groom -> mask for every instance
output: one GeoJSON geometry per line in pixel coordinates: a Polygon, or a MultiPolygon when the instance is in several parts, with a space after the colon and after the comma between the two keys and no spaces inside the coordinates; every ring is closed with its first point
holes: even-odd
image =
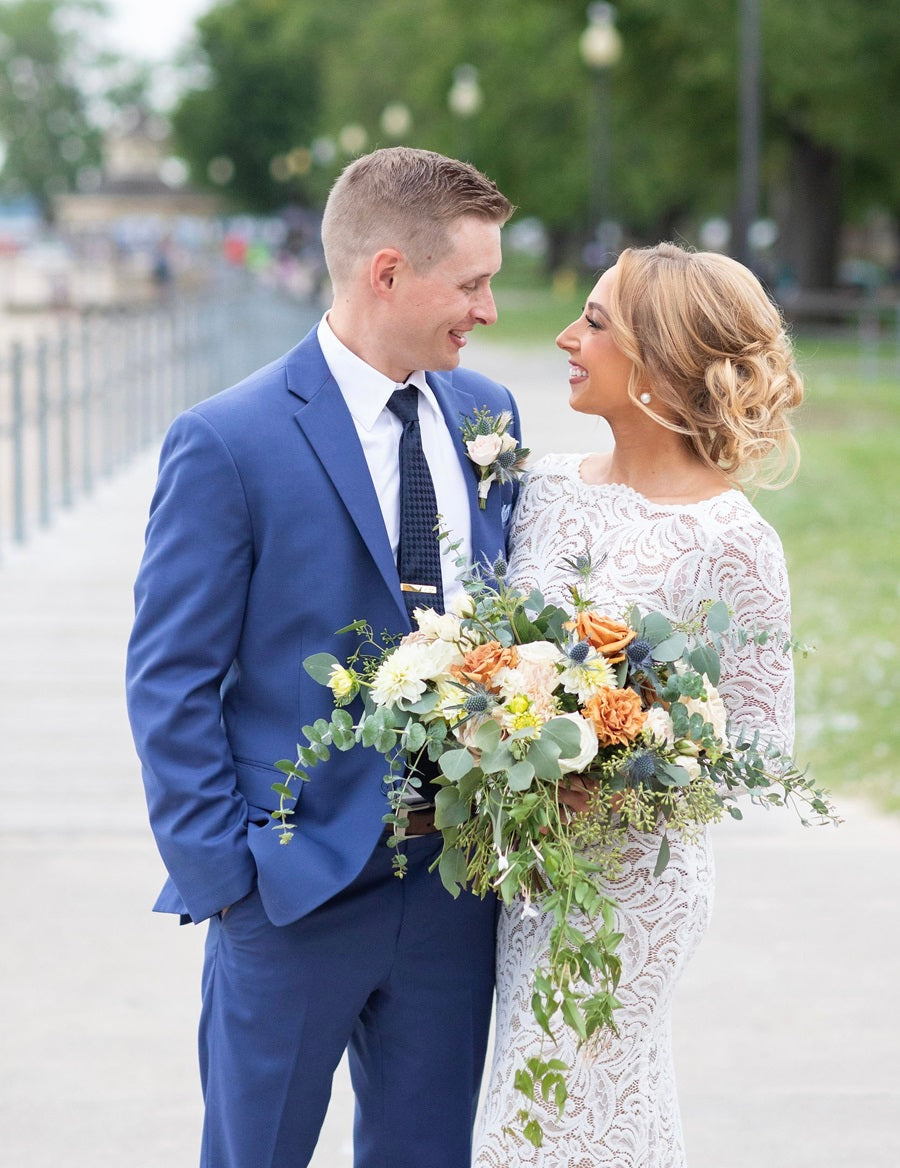
{"type": "Polygon", "coordinates": [[[304,726],[331,713],[330,693],[305,675],[303,658],[322,650],[344,658],[351,642],[333,632],[363,617],[376,632],[406,633],[416,604],[450,604],[459,590],[452,555],[431,544],[436,513],[470,560],[503,554],[513,491],[493,483],[482,511],[477,503],[477,468],[468,462],[460,433],[461,415],[510,410],[518,438],[516,407],[506,389],[457,365],[469,331],[497,319],[490,284],[501,263],[500,230],[513,208],[492,183],[470,165],[424,151],[393,147],[359,158],[339,176],[325,209],[321,235],[335,300],[320,324],[287,355],[176,419],[164,443],[136,593],[136,619],[128,653],[128,702],[154,833],[169,876],[155,908],[209,925],[202,988],[200,1062],[206,1111],[202,1164],[208,1168],[302,1168],[313,1155],[338,1061],[347,1047],[356,1099],[355,1168],[466,1168],[487,1036],[493,981],[494,904],[466,894],[452,900],[429,869],[441,848],[427,803],[410,809],[403,843],[409,869],[402,881],[393,875],[383,818],[388,809],[381,756],[358,747],[315,768],[299,796],[291,845],[281,847],[269,813],[278,806],[274,760],[293,756],[304,726]],[[416,524],[408,506],[411,473],[427,501],[428,524],[416,524]]]}

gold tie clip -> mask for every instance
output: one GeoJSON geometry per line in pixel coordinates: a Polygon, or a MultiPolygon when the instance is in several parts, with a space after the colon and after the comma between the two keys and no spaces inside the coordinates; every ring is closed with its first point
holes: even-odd
{"type": "Polygon", "coordinates": [[[421,584],[401,583],[400,588],[402,592],[426,594],[437,594],[437,588],[434,586],[421,584]]]}

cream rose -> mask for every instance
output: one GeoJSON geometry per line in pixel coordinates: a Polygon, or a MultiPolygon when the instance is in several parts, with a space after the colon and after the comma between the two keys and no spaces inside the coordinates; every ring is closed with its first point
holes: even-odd
{"type": "Polygon", "coordinates": [[[452,613],[438,613],[433,609],[424,607],[415,609],[413,614],[419,629],[429,641],[438,640],[449,642],[454,642],[458,640],[461,632],[459,617],[452,613]]]}
{"type": "Polygon", "coordinates": [[[647,711],[644,726],[644,733],[655,740],[669,746],[674,745],[674,730],[671,718],[667,711],[655,705],[647,711]]]}
{"type": "Polygon", "coordinates": [[[560,770],[562,775],[581,771],[592,762],[598,751],[598,740],[596,732],[593,727],[587,720],[577,713],[569,713],[560,716],[576,724],[579,731],[580,740],[578,753],[572,758],[559,759],[560,770]]]}
{"type": "Polygon", "coordinates": [[[727,742],[727,713],[721,698],[715,687],[707,684],[706,689],[707,696],[705,700],[689,698],[682,700],[690,716],[698,712],[705,721],[711,724],[716,737],[723,742],[727,742]]]}
{"type": "Polygon", "coordinates": [[[490,466],[497,458],[501,452],[502,446],[502,439],[497,433],[491,433],[486,435],[480,435],[466,443],[467,452],[470,459],[478,465],[484,467],[490,466]]]}

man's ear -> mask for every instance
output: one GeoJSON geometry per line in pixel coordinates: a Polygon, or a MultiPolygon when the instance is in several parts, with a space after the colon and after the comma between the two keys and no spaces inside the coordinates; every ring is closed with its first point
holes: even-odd
{"type": "Polygon", "coordinates": [[[392,295],[399,273],[406,265],[405,257],[398,249],[386,248],[379,251],[373,256],[370,266],[370,283],[373,293],[384,300],[392,295]]]}

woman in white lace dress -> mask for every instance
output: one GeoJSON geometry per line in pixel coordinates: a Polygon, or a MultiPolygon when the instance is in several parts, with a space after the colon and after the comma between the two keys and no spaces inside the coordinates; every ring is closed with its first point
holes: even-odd
{"type": "MultiPolygon", "coordinates": [[[[783,553],[777,536],[739,488],[793,447],[787,418],[803,392],[780,317],[751,273],[729,258],[664,245],[625,252],[594,288],[583,315],[556,339],[569,358],[571,408],[607,419],[616,441],[612,454],[548,456],[535,466],[524,486],[514,521],[509,574],[525,592],[537,586],[551,603],[570,605],[568,559],[589,553],[594,565],[587,593],[600,610],[618,616],[634,603],[679,621],[691,618],[705,598],[725,599],[740,626],[789,628],[789,593],[783,553]]],[[[617,1034],[596,1050],[578,1052],[571,1032],[558,1024],[552,1044],[536,1026],[530,1004],[534,969],[546,961],[551,918],[527,915],[518,904],[502,911],[498,937],[496,1047],[473,1160],[477,1168],[598,1168],[684,1168],[685,1158],[672,1061],[670,1015],[677,980],[706,929],[712,905],[714,873],[708,834],[693,844],[671,837],[671,861],[660,878],[653,877],[660,837],[631,831],[622,876],[609,889],[617,902],[623,966],[617,1034]],[[550,1107],[536,1110],[545,1135],[540,1150],[525,1142],[514,1117],[524,1102],[512,1079],[528,1056],[565,1060],[570,1096],[561,1120],[550,1107]]],[[[724,653],[720,691],[733,724],[753,729],[789,751],[793,732],[793,680],[790,658],[770,642],[724,653]]],[[[583,807],[585,796],[574,791],[566,802],[583,807]]]]}

